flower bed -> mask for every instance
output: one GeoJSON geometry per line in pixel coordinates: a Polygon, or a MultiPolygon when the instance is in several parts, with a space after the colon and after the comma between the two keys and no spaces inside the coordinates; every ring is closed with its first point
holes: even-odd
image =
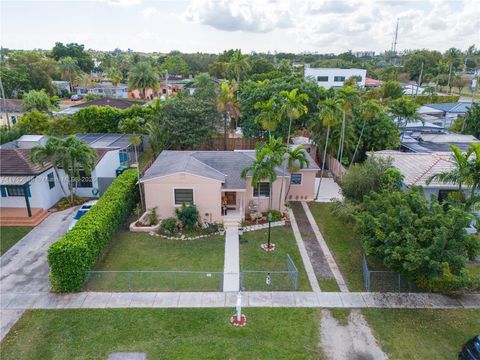
{"type": "Polygon", "coordinates": [[[144,213],[139,219],[135,221],[130,224],[129,229],[132,232],[148,232],[146,233],[155,232],[160,228],[160,223],[159,223],[155,225],[144,225],[148,223],[149,223],[149,219],[151,215],[151,211],[149,210],[144,213]]]}

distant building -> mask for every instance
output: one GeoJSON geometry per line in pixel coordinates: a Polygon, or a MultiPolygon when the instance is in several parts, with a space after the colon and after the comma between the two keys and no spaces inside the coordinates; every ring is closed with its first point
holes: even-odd
{"type": "Polygon", "coordinates": [[[365,87],[370,88],[375,87],[379,87],[383,86],[384,82],[380,80],[373,79],[368,77],[366,77],[365,80],[365,87]]]}
{"type": "Polygon", "coordinates": [[[22,116],[25,112],[22,105],[22,100],[18,99],[0,99],[0,126],[4,126],[7,125],[7,114],[8,112],[8,117],[11,125],[16,124],[20,116],[22,116]]]}
{"type": "Polygon", "coordinates": [[[304,74],[305,78],[309,78],[315,81],[318,85],[327,89],[334,87],[338,88],[343,86],[346,80],[352,77],[356,77],[357,81],[357,86],[361,88],[365,88],[366,70],[364,69],[358,69],[352,68],[348,69],[334,68],[312,68],[309,66],[305,65],[304,74]]]}
{"type": "Polygon", "coordinates": [[[144,106],[145,102],[141,101],[136,100],[136,101],[125,99],[121,99],[104,97],[95,100],[89,101],[71,106],[67,108],[57,112],[53,112],[53,115],[58,116],[69,116],[82,109],[91,106],[98,106],[102,107],[107,106],[119,109],[126,109],[136,105],[144,106]]]}
{"type": "Polygon", "coordinates": [[[119,84],[115,86],[110,82],[100,82],[90,86],[86,87],[82,86],[77,86],[76,89],[77,94],[84,95],[88,93],[91,93],[104,96],[122,98],[128,98],[128,85],[124,84],[119,84]]]}
{"type": "Polygon", "coordinates": [[[472,105],[472,102],[460,102],[456,103],[442,103],[426,104],[417,109],[417,113],[423,120],[427,120],[433,123],[441,126],[445,128],[449,127],[456,118],[460,116],[464,116],[472,105]]]}
{"type": "Polygon", "coordinates": [[[374,57],[375,55],[375,51],[357,51],[352,53],[355,57],[359,58],[366,57],[374,57]]]}
{"type": "Polygon", "coordinates": [[[56,80],[52,81],[52,84],[56,90],[58,96],[61,96],[62,94],[62,93],[66,92],[70,93],[71,91],[71,86],[69,81],[59,81],[56,80]]]}

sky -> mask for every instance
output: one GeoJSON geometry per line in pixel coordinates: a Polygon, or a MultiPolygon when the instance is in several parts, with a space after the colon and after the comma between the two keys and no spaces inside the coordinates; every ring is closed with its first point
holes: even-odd
{"type": "Polygon", "coordinates": [[[244,52],[302,52],[335,53],[368,50],[379,52],[391,49],[397,18],[399,22],[397,50],[425,48],[443,51],[451,47],[464,49],[473,44],[480,48],[480,0],[228,0],[49,0],[0,0],[0,46],[17,49],[52,48],[55,42],[84,44],[87,49],[110,50],[117,48],[145,52],[167,52],[174,50],[185,52],[203,52],[218,53],[226,49],[239,48],[244,52]]]}

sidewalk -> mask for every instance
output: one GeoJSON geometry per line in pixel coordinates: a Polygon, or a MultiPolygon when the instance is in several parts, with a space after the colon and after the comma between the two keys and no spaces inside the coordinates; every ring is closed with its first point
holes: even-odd
{"type": "Polygon", "coordinates": [[[240,271],[239,248],[239,235],[237,227],[227,227],[225,233],[225,243],[224,266],[223,292],[239,291],[240,287],[240,271]]]}

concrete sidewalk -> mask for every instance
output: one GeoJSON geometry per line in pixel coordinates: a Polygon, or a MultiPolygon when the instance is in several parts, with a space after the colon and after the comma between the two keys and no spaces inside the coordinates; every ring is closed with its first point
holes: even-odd
{"type": "MultiPolygon", "coordinates": [[[[333,178],[328,178],[324,177],[322,180],[318,197],[315,201],[318,202],[332,202],[332,198],[334,200],[343,201],[343,195],[341,194],[341,190],[338,184],[334,180],[333,178]]],[[[315,178],[315,191],[317,191],[319,182],[320,182],[320,178],[315,178]]]]}
{"type": "Polygon", "coordinates": [[[240,275],[239,242],[239,236],[238,227],[227,227],[225,233],[225,242],[224,265],[223,292],[239,291],[240,287],[240,275]]]}

